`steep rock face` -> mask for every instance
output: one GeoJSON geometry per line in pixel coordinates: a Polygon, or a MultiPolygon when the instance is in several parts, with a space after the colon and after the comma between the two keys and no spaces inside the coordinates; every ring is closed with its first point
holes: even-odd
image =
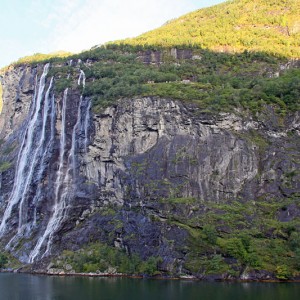
{"type": "Polygon", "coordinates": [[[172,195],[176,197],[195,197],[203,201],[208,200],[218,201],[237,196],[238,193],[243,191],[245,185],[253,179],[257,173],[258,167],[258,159],[255,153],[255,146],[247,143],[234,135],[228,130],[223,129],[222,119],[217,121],[206,115],[195,115],[197,109],[190,107],[186,107],[180,103],[171,100],[151,98],[125,100],[114,108],[107,108],[103,115],[94,117],[95,131],[95,136],[91,146],[89,158],[91,162],[87,162],[87,178],[102,187],[102,191],[112,195],[116,193],[113,197],[123,205],[125,201],[144,201],[152,199],[160,199],[172,195]]]}
{"type": "MultiPolygon", "coordinates": [[[[95,116],[90,112],[91,100],[81,96],[80,89],[84,83],[81,70],[77,68],[79,79],[73,86],[57,96],[55,92],[55,81],[48,74],[50,65],[34,68],[20,67],[9,72],[2,80],[4,88],[4,106],[0,121],[2,161],[1,182],[1,241],[3,246],[24,263],[47,261],[51,255],[57,255],[64,249],[76,250],[90,242],[100,241],[146,258],[155,255],[163,258],[161,270],[180,273],[188,252],[189,235],[185,227],[168,221],[174,212],[183,218],[201,218],[206,212],[205,203],[226,203],[233,200],[244,202],[256,200],[263,197],[272,199],[286,197],[299,193],[299,114],[295,113],[282,118],[276,115],[270,106],[254,119],[245,112],[237,111],[233,113],[209,114],[194,106],[169,99],[151,97],[124,99],[95,116]],[[192,199],[188,206],[172,206],[168,199],[192,199]]],[[[288,206],[285,214],[283,211],[279,217],[283,220],[290,217],[288,206]]],[[[297,212],[291,218],[299,216],[297,212]]]]}
{"type": "Polygon", "coordinates": [[[3,107],[3,111],[1,115],[1,135],[6,137],[10,135],[14,130],[15,125],[20,125],[24,120],[28,114],[31,102],[32,96],[34,92],[34,83],[37,71],[36,68],[25,67],[23,68],[17,68],[8,73],[7,72],[7,76],[3,77],[3,84],[6,88],[4,90],[3,96],[4,102],[11,98],[14,100],[9,103],[4,103],[3,107]]]}
{"type": "MultiPolygon", "coordinates": [[[[34,93],[34,82],[37,71],[36,68],[25,68],[12,69],[7,75],[2,78],[2,83],[5,87],[3,91],[3,107],[0,120],[1,133],[0,138],[2,142],[1,160],[2,164],[6,162],[10,162],[15,160],[17,151],[16,148],[21,143],[27,121],[32,98],[34,93]]],[[[10,191],[13,181],[13,171],[9,169],[1,173],[1,179],[7,183],[1,186],[1,192],[0,199],[2,200],[10,191]],[[2,179],[4,175],[6,179],[2,179]]],[[[4,209],[3,204],[0,209],[4,209]]]]}

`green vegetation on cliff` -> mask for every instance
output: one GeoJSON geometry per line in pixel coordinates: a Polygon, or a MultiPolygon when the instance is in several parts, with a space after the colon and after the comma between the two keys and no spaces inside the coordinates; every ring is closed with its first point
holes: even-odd
{"type": "MultiPolygon", "coordinates": [[[[174,262],[174,266],[167,271],[163,265],[164,257],[152,256],[142,260],[137,253],[128,253],[125,247],[114,247],[112,242],[115,231],[120,231],[124,226],[120,212],[110,213],[109,223],[114,225],[111,235],[111,241],[107,243],[92,242],[77,251],[64,251],[61,256],[53,260],[52,269],[77,272],[96,273],[100,272],[156,275],[161,274],[173,276],[194,274],[199,277],[221,274],[227,278],[239,278],[242,271],[245,275],[257,272],[266,272],[281,280],[289,279],[300,275],[300,218],[291,212],[300,210],[299,204],[295,204],[298,194],[290,198],[282,199],[267,199],[263,197],[252,201],[242,202],[236,199],[217,204],[212,201],[201,201],[195,198],[166,198],[159,201],[160,218],[158,218],[154,211],[149,211],[145,218],[149,219],[161,229],[166,228],[179,228],[187,233],[184,243],[178,241],[178,237],[169,235],[169,240],[163,239],[184,256],[184,262],[174,262]]],[[[124,233],[123,242],[135,240],[139,244],[139,237],[133,234],[129,236],[124,233]]],[[[137,212],[142,213],[141,207],[132,207],[137,212]]]]}
{"type": "Polygon", "coordinates": [[[280,55],[300,58],[300,0],[229,0],[221,4],[209,8],[205,8],[185,15],[177,19],[170,21],[163,26],[134,38],[120,41],[120,43],[135,45],[142,45],[172,47],[180,45],[187,45],[196,46],[214,51],[235,52],[242,52],[245,50],[257,52],[265,52],[274,55],[280,55]]]}
{"type": "MultiPolygon", "coordinates": [[[[147,50],[142,47],[109,45],[106,47],[102,47],[86,52],[74,57],[76,58],[93,60],[93,64],[86,66],[82,63],[82,67],[87,77],[86,87],[83,92],[85,96],[93,97],[95,111],[99,111],[104,107],[123,97],[144,96],[158,96],[192,102],[205,110],[218,111],[228,111],[235,107],[249,109],[253,112],[257,112],[263,106],[267,104],[274,105],[279,113],[284,115],[287,111],[299,109],[300,92],[299,69],[291,67],[285,59],[276,58],[264,53],[253,53],[246,51],[239,54],[215,53],[207,50],[195,49],[182,49],[181,52],[190,54],[188,59],[176,57],[173,53],[175,49],[158,48],[154,50],[147,50]],[[149,63],[142,61],[157,54],[160,58],[149,63]]],[[[68,80],[59,79],[60,92],[67,86],[68,80]]],[[[61,74],[61,66],[56,71],[61,74]]]]}
{"type": "Polygon", "coordinates": [[[161,257],[151,257],[144,261],[136,254],[129,255],[123,250],[100,243],[92,243],[86,247],[77,251],[64,251],[62,255],[55,264],[54,261],[52,268],[64,269],[69,264],[75,272],[97,273],[101,272],[131,274],[145,274],[153,276],[159,274],[158,266],[161,261],[161,257]]]}
{"type": "Polygon", "coordinates": [[[188,254],[184,267],[191,272],[205,275],[226,273],[237,277],[241,269],[248,273],[257,270],[264,270],[274,274],[279,279],[287,279],[300,274],[300,218],[289,217],[290,211],[300,209],[298,204],[295,208],[293,203],[297,196],[295,198],[266,200],[262,198],[255,201],[241,202],[236,200],[221,204],[216,204],[207,202],[200,204],[191,203],[182,201],[181,204],[164,201],[164,211],[172,212],[167,216],[169,224],[178,226],[186,230],[189,234],[189,239],[185,249],[188,254]],[[197,207],[197,211],[206,211],[202,215],[192,218],[185,213],[197,207]]]}

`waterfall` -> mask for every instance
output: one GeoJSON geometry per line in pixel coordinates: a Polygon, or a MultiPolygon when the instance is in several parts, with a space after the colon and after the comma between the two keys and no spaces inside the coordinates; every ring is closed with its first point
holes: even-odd
{"type": "Polygon", "coordinates": [[[76,134],[79,130],[80,133],[81,114],[82,106],[82,102],[83,96],[81,96],[80,99],[78,107],[77,116],[77,120],[72,132],[72,139],[71,148],[69,156],[69,166],[71,166],[71,168],[69,167],[67,175],[69,175],[69,173],[71,170],[72,168],[73,178],[74,180],[76,177],[76,144],[77,140],[76,138],[76,134]]]}
{"type": "Polygon", "coordinates": [[[19,214],[19,218],[18,233],[23,232],[23,226],[27,219],[27,213],[28,209],[25,206],[26,194],[30,185],[32,181],[33,175],[37,175],[37,181],[40,182],[42,177],[43,164],[45,159],[46,153],[44,146],[44,144],[46,137],[45,132],[46,134],[46,126],[49,112],[50,108],[50,92],[52,88],[53,82],[53,77],[52,77],[47,91],[45,95],[45,99],[42,118],[42,128],[38,131],[41,131],[40,137],[38,143],[38,144],[35,148],[33,153],[31,153],[31,164],[26,180],[23,192],[20,203],[19,214]],[[38,174],[34,174],[35,167],[37,166],[37,163],[39,163],[40,167],[38,174]]]}
{"type": "MultiPolygon", "coordinates": [[[[87,148],[89,141],[89,132],[88,134],[90,118],[91,103],[90,99],[87,98],[85,102],[86,112],[85,110],[83,124],[80,124],[80,128],[81,132],[84,136],[83,147],[84,145],[84,150],[85,154],[87,152],[87,148]],[[83,133],[82,131],[83,129],[83,133]]],[[[80,70],[80,74],[78,80],[78,85],[80,85],[82,80],[83,87],[85,87],[86,76],[83,70],[80,70]]],[[[80,104],[82,105],[82,100],[81,98],[80,104]]],[[[79,60],[78,63],[81,63],[81,60],[79,60]]]]}
{"type": "MultiPolygon", "coordinates": [[[[32,262],[50,253],[55,235],[63,225],[68,215],[69,210],[76,195],[79,175],[79,162],[78,153],[83,150],[86,154],[89,140],[91,100],[82,96],[76,102],[69,105],[68,97],[69,89],[65,89],[61,102],[57,103],[52,92],[55,83],[52,77],[46,90],[46,78],[50,66],[48,62],[44,67],[40,80],[36,77],[34,94],[28,120],[17,159],[14,183],[0,226],[0,237],[14,229],[8,227],[8,221],[16,216],[15,212],[17,208],[18,217],[17,231],[5,247],[9,250],[15,249],[22,238],[29,239],[36,242],[28,257],[24,256],[23,261],[32,262]],[[43,204],[46,199],[52,202],[52,211],[50,216],[44,215],[38,216],[39,204],[43,204]],[[49,168],[49,163],[55,159],[58,153],[58,165],[55,173],[46,173],[49,168]],[[37,239],[33,239],[36,232],[40,232],[37,239]],[[54,151],[56,147],[58,143],[58,152],[54,151]],[[38,224],[42,225],[39,229],[38,224]]],[[[84,86],[86,77],[81,69],[77,83],[84,86]]]]}
{"type": "Polygon", "coordinates": [[[37,215],[36,217],[37,211],[37,204],[39,201],[42,194],[42,185],[41,183],[43,175],[45,171],[46,165],[46,158],[50,155],[53,148],[54,143],[55,139],[55,128],[56,112],[56,108],[54,95],[52,95],[51,99],[50,108],[51,106],[50,119],[50,138],[45,148],[44,149],[44,154],[42,158],[42,160],[40,164],[41,168],[39,170],[37,178],[38,178],[38,182],[39,184],[33,200],[32,203],[34,207],[33,220],[33,227],[35,227],[37,223],[37,215]]]}
{"type": "Polygon", "coordinates": [[[81,80],[82,82],[83,87],[85,87],[85,82],[86,78],[85,74],[83,70],[80,70],[80,74],[78,80],[78,85],[80,85],[81,84],[81,80]]]}
{"type": "Polygon", "coordinates": [[[88,129],[89,131],[90,114],[91,106],[91,102],[92,101],[88,100],[88,103],[85,115],[84,124],[84,149],[86,153],[89,141],[89,136],[88,129]]]}
{"type": "Polygon", "coordinates": [[[44,91],[46,78],[49,68],[49,63],[45,66],[37,88],[37,79],[36,81],[36,85],[32,108],[30,116],[30,120],[28,123],[21,146],[17,161],[16,170],[13,189],[3,216],[0,226],[0,236],[4,235],[6,228],[8,219],[11,217],[13,208],[21,202],[19,212],[19,219],[18,232],[20,232],[23,221],[23,205],[33,173],[34,168],[39,150],[36,144],[36,142],[40,140],[41,135],[40,134],[41,113],[40,113],[44,91]]]}
{"type": "MultiPolygon", "coordinates": [[[[39,255],[41,248],[46,240],[48,238],[48,245],[50,245],[50,239],[52,242],[52,237],[56,230],[60,225],[60,215],[62,214],[65,207],[64,199],[59,199],[61,193],[60,192],[63,186],[62,187],[64,172],[64,164],[66,148],[66,111],[67,103],[68,87],[64,92],[62,104],[61,115],[61,126],[59,156],[59,166],[56,179],[55,186],[55,191],[53,211],[52,215],[51,215],[46,228],[42,236],[40,236],[35,247],[29,256],[29,262],[33,262],[35,258],[39,255]]],[[[49,247],[47,246],[46,253],[49,247]]]]}
{"type": "Polygon", "coordinates": [[[82,136],[84,140],[84,148],[86,148],[88,144],[88,135],[90,112],[90,101],[85,99],[81,96],[78,103],[76,122],[72,129],[71,147],[67,149],[66,137],[67,131],[66,117],[67,107],[67,101],[68,89],[65,89],[62,105],[61,122],[59,166],[55,183],[55,187],[54,204],[52,214],[49,219],[45,230],[43,234],[38,240],[33,250],[29,256],[29,262],[33,262],[38,257],[43,257],[49,253],[53,243],[53,239],[58,230],[61,226],[66,218],[68,209],[70,207],[70,203],[75,196],[77,187],[76,182],[78,175],[78,165],[77,154],[80,147],[82,136]],[[46,248],[42,255],[42,247],[46,248]]]}
{"type": "Polygon", "coordinates": [[[68,88],[64,91],[62,107],[62,111],[61,115],[62,115],[61,125],[60,146],[59,152],[60,154],[59,159],[59,163],[58,174],[55,185],[56,186],[55,193],[55,206],[57,203],[59,194],[61,187],[62,178],[64,174],[63,170],[64,166],[64,159],[66,148],[66,110],[67,102],[68,88]]]}

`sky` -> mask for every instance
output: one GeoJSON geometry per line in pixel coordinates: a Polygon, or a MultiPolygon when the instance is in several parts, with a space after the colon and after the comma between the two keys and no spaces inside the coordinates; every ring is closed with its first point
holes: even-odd
{"type": "Polygon", "coordinates": [[[167,21],[192,11],[224,2],[223,0],[110,0],[1,0],[0,7],[0,68],[7,65],[21,57],[38,53],[48,53],[62,50],[76,53],[106,42],[129,37],[134,37],[143,33],[161,26],[167,21]]]}

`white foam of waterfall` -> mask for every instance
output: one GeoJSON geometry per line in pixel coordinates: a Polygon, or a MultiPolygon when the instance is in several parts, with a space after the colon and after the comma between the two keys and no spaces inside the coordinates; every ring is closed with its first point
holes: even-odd
{"type": "Polygon", "coordinates": [[[50,142],[53,143],[55,138],[55,128],[56,114],[56,110],[55,99],[54,95],[52,95],[51,104],[51,109],[52,107],[51,114],[51,135],[50,142]]]}
{"type": "Polygon", "coordinates": [[[83,70],[80,70],[80,74],[78,80],[78,85],[80,85],[81,84],[81,80],[82,82],[83,87],[85,87],[85,84],[86,78],[85,74],[83,70]]]}
{"type": "Polygon", "coordinates": [[[12,211],[15,205],[19,204],[20,200],[24,198],[24,191],[26,191],[28,187],[28,176],[32,171],[32,151],[33,153],[35,148],[34,139],[36,134],[35,130],[39,124],[39,114],[45,86],[45,81],[49,68],[49,64],[46,64],[39,82],[38,91],[36,86],[35,92],[31,116],[30,120],[28,123],[27,127],[21,146],[17,161],[17,163],[13,189],[3,216],[0,226],[0,236],[4,235],[6,228],[8,219],[11,217],[12,211]]]}
{"type": "Polygon", "coordinates": [[[91,100],[88,100],[88,103],[85,115],[84,124],[84,149],[86,153],[87,151],[89,140],[89,131],[88,133],[89,128],[90,116],[91,104],[91,100]]]}

